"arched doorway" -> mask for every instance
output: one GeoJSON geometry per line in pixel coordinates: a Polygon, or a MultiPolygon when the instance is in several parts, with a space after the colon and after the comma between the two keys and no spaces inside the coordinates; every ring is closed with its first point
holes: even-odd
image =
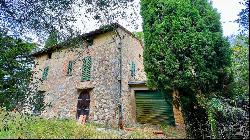
{"type": "Polygon", "coordinates": [[[88,91],[82,91],[79,96],[78,98],[77,109],[76,119],[78,120],[81,114],[82,115],[86,115],[87,119],[86,117],[86,121],[88,118],[89,112],[90,96],[88,91]]]}

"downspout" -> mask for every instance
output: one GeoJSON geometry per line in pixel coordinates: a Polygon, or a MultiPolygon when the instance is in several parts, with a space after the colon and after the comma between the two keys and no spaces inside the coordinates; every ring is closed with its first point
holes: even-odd
{"type": "Polygon", "coordinates": [[[121,38],[118,31],[116,29],[116,33],[117,33],[119,37],[118,46],[117,45],[119,56],[118,55],[119,59],[118,57],[119,61],[119,74],[118,78],[119,86],[119,98],[118,102],[119,101],[118,105],[119,113],[119,118],[118,125],[119,129],[123,129],[124,128],[123,117],[123,110],[122,101],[121,97],[122,99],[121,93],[122,95],[122,53],[121,49],[122,47],[121,38]]]}

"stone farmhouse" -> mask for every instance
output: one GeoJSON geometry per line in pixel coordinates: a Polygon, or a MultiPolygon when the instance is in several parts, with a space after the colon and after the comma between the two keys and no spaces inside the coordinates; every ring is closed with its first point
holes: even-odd
{"type": "Polygon", "coordinates": [[[171,96],[167,96],[173,94],[163,94],[157,90],[150,90],[146,84],[146,77],[143,65],[143,43],[130,32],[119,24],[110,24],[110,25],[82,35],[72,40],[73,44],[66,44],[62,45],[58,44],[49,48],[33,53],[35,60],[35,66],[33,70],[32,83],[36,83],[37,91],[44,95],[44,102],[49,105],[41,112],[41,116],[48,118],[56,117],[61,118],[69,118],[78,119],[82,110],[88,113],[87,117],[87,121],[110,125],[117,128],[120,124],[127,126],[137,123],[142,123],[183,125],[183,118],[179,107],[172,104],[177,98],[177,95],[171,96]]]}

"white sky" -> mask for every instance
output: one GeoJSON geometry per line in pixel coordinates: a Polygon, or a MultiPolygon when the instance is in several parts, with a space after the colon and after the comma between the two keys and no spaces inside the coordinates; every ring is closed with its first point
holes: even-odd
{"type": "Polygon", "coordinates": [[[245,7],[242,5],[238,3],[243,0],[212,0],[213,2],[213,7],[216,8],[217,8],[217,10],[221,15],[221,21],[223,28],[223,32],[224,36],[228,36],[234,34],[238,34],[239,24],[231,22],[229,21],[233,21],[237,19],[238,17],[238,13],[245,7]]]}
{"type": "MultiPolygon", "coordinates": [[[[217,9],[221,16],[221,21],[223,29],[223,32],[224,36],[229,36],[233,34],[238,34],[239,24],[237,23],[231,22],[238,18],[238,13],[245,7],[238,2],[242,1],[243,0],[211,0],[213,4],[213,7],[217,9]]],[[[139,24],[141,24],[141,21],[138,21],[139,24]]],[[[138,30],[142,30],[141,28],[138,30]]],[[[128,27],[127,27],[128,29],[130,28],[128,27]]]]}
{"type": "MultiPolygon", "coordinates": [[[[239,24],[234,22],[232,22],[238,18],[238,13],[245,7],[238,2],[243,1],[241,0],[211,0],[213,4],[213,7],[217,9],[221,16],[221,21],[223,29],[223,32],[224,36],[229,36],[233,34],[238,34],[239,24]]],[[[142,27],[140,26],[139,27],[137,30],[133,29],[132,27],[126,26],[127,22],[121,19],[119,23],[132,32],[135,31],[142,31],[142,27]]],[[[88,30],[95,29],[95,25],[94,27],[93,24],[90,23],[86,25],[91,27],[87,29],[90,29],[88,30]]],[[[140,25],[142,24],[142,19],[138,19],[137,22],[140,25]]],[[[135,3],[138,4],[140,0],[136,0],[135,3]]]]}
{"type": "MultiPolygon", "coordinates": [[[[223,29],[223,32],[224,36],[229,36],[233,34],[235,35],[238,34],[239,24],[232,22],[238,18],[238,13],[245,7],[238,2],[243,1],[241,0],[211,0],[213,3],[213,7],[217,9],[217,10],[221,15],[221,21],[223,29]]],[[[75,24],[77,28],[83,31],[81,32],[88,32],[93,30],[97,28],[95,25],[94,21],[86,20],[82,20],[84,19],[84,14],[86,13],[82,13],[83,15],[80,15],[83,17],[79,17],[79,22],[78,20],[75,24]],[[82,25],[83,21],[84,21],[85,27],[82,25]],[[85,22],[88,21],[87,23],[85,22]]],[[[127,26],[125,26],[129,24],[129,22],[128,20],[127,22],[123,19],[118,20],[121,21],[118,23],[122,25],[130,31],[132,32],[137,31],[142,31],[142,26],[141,28],[142,20],[140,17],[137,21],[137,24],[139,24],[139,26],[137,30],[136,31],[133,27],[127,26]]],[[[141,0],[135,0],[135,5],[137,5],[139,10],[139,1],[141,0]]],[[[36,38],[34,40],[36,43],[38,39],[36,38]]],[[[138,13],[139,15],[139,11],[138,9],[138,13]]],[[[33,36],[32,34],[29,36],[33,36]]]]}

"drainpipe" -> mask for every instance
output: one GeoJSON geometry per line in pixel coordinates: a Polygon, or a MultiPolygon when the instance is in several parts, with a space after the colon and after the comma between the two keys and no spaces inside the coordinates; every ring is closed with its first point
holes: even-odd
{"type": "Polygon", "coordinates": [[[122,48],[121,38],[118,31],[116,30],[117,35],[118,33],[119,38],[118,47],[117,45],[119,56],[119,75],[118,79],[119,85],[119,98],[118,102],[119,101],[118,105],[119,113],[119,118],[118,125],[119,129],[123,129],[124,125],[123,120],[123,109],[121,96],[122,92],[122,55],[121,46],[122,48]]]}

